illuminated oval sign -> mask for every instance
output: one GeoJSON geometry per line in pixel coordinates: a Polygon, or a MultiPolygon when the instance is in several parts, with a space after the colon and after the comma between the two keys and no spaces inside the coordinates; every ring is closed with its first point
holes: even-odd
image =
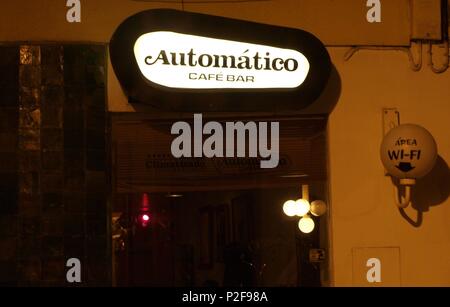
{"type": "Polygon", "coordinates": [[[141,12],[125,20],[118,28],[111,39],[110,52],[113,68],[124,90],[131,102],[150,104],[167,110],[188,111],[247,111],[285,109],[299,109],[311,104],[322,92],[328,80],[331,65],[327,50],[319,40],[311,34],[301,30],[279,27],[220,17],[162,9],[141,12]]]}
{"type": "Polygon", "coordinates": [[[194,89],[257,89],[280,88],[297,88],[304,82],[311,66],[305,56],[298,51],[219,39],[209,38],[171,32],[160,31],[144,34],[138,38],[134,46],[135,57],[141,72],[148,80],[157,84],[171,88],[194,89]]]}

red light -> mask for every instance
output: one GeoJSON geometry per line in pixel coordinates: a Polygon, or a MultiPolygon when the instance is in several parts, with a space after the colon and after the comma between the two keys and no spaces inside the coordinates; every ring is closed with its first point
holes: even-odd
{"type": "Polygon", "coordinates": [[[138,217],[138,223],[143,227],[147,227],[149,225],[150,221],[150,214],[146,213],[140,213],[138,217]]]}
{"type": "Polygon", "coordinates": [[[144,208],[149,208],[150,202],[149,203],[149,198],[147,193],[143,193],[142,195],[141,202],[141,207],[144,208]]]}
{"type": "Polygon", "coordinates": [[[138,216],[136,221],[143,227],[147,227],[151,221],[150,208],[150,204],[149,195],[146,193],[142,193],[140,203],[140,207],[138,216]]]}

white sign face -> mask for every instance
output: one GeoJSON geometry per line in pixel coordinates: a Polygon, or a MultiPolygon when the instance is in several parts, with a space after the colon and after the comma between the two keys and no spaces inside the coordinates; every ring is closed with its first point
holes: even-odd
{"type": "Polygon", "coordinates": [[[389,174],[401,179],[413,179],[422,177],[428,173],[434,166],[437,156],[437,145],[432,135],[424,128],[420,126],[412,124],[405,124],[392,128],[384,138],[381,147],[381,159],[389,174]]]}
{"type": "Polygon", "coordinates": [[[159,31],[145,34],[139,37],[134,46],[134,54],[140,70],[144,77],[152,82],[169,88],[190,89],[291,89],[299,87],[305,80],[310,69],[310,65],[306,57],[298,51],[248,43],[183,34],[165,31],[159,31]]]}

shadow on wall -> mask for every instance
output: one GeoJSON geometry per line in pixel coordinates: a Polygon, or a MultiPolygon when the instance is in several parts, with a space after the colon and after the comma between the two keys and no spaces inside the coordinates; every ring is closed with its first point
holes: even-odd
{"type": "Polygon", "coordinates": [[[438,156],[436,163],[432,171],[422,178],[417,180],[416,184],[412,190],[412,206],[417,212],[416,222],[410,218],[403,209],[399,209],[402,217],[415,227],[420,227],[423,219],[423,213],[429,211],[430,207],[439,205],[445,202],[449,198],[450,192],[450,170],[446,162],[442,157],[438,156]]]}
{"type": "Polygon", "coordinates": [[[317,100],[313,103],[307,107],[301,110],[301,114],[331,114],[337,104],[341,94],[341,88],[342,84],[340,76],[335,66],[332,64],[330,75],[328,82],[324,90],[317,100]]]}

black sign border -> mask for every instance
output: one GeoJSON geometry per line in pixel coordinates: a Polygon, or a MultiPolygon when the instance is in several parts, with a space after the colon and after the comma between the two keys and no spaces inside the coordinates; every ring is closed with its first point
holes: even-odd
{"type": "Polygon", "coordinates": [[[130,103],[144,103],[163,110],[185,112],[202,111],[256,111],[299,110],[311,104],[320,96],[328,81],[331,69],[331,63],[329,55],[325,47],[320,40],[310,33],[302,30],[275,26],[228,18],[169,9],[153,9],[138,13],[126,19],[117,29],[111,39],[109,48],[112,65],[119,81],[130,103]],[[185,89],[175,89],[162,86],[149,81],[141,73],[135,58],[133,48],[136,41],[141,35],[155,31],[170,31],[180,33],[249,43],[296,50],[302,53],[308,60],[310,64],[310,70],[303,84],[294,89],[215,89],[211,90],[185,89]]]}

